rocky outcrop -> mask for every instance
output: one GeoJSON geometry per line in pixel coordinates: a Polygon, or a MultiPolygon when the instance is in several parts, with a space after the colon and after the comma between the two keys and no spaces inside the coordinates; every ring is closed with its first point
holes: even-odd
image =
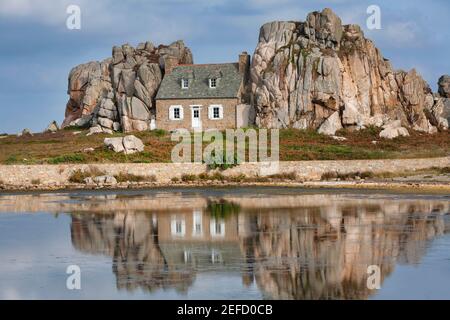
{"type": "Polygon", "coordinates": [[[450,76],[448,75],[444,75],[439,79],[438,84],[439,87],[438,91],[439,95],[437,98],[438,102],[436,107],[434,108],[438,109],[437,112],[441,111],[442,109],[442,118],[446,119],[448,121],[447,124],[450,123],[450,76]]]}
{"type": "MultiPolygon", "coordinates": [[[[259,42],[254,54],[251,69],[251,87],[254,105],[257,112],[256,124],[261,127],[276,128],[314,128],[331,135],[342,127],[360,129],[370,125],[381,126],[394,120],[401,120],[401,126],[424,132],[433,133],[438,129],[446,129],[448,125],[440,112],[440,107],[434,107],[437,103],[429,86],[416,71],[394,71],[389,61],[383,57],[372,41],[366,39],[360,27],[356,25],[342,25],[340,18],[333,13],[330,8],[322,11],[310,13],[305,22],[273,22],[263,25],[260,31],[259,42]]],[[[445,92],[446,82],[444,78],[441,91],[445,92]]]]}
{"type": "Polygon", "coordinates": [[[440,95],[444,98],[450,98],[450,76],[448,75],[444,75],[439,79],[438,83],[439,89],[438,91],[440,95]]]}
{"type": "Polygon", "coordinates": [[[99,133],[104,132],[109,133],[120,130],[127,132],[148,130],[155,113],[154,97],[155,97],[164,73],[166,62],[169,58],[174,64],[194,63],[190,49],[186,47],[182,41],[177,41],[168,46],[162,45],[156,47],[150,42],[140,44],[135,48],[127,44],[119,47],[114,47],[112,51],[112,57],[100,62],[92,62],[75,67],[69,74],[68,94],[70,98],[66,108],[66,116],[62,127],[70,126],[93,127],[92,133],[99,133]]]}

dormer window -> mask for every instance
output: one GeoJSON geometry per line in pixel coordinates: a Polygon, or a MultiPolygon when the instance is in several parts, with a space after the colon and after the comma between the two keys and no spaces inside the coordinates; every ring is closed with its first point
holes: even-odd
{"type": "Polygon", "coordinates": [[[181,81],[181,85],[182,89],[188,89],[189,85],[189,79],[187,79],[183,78],[181,81]]]}
{"type": "Polygon", "coordinates": [[[210,78],[209,81],[209,87],[212,88],[216,88],[217,86],[217,79],[215,78],[210,78]]]}

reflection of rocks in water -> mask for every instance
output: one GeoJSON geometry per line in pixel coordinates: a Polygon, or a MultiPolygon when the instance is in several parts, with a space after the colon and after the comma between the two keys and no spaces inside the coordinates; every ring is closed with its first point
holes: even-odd
{"type": "Polygon", "coordinates": [[[113,215],[95,215],[81,214],[72,216],[72,240],[75,248],[85,252],[109,255],[113,257],[113,271],[116,276],[117,286],[120,289],[134,290],[138,288],[150,291],[160,288],[174,288],[184,292],[192,284],[194,275],[192,270],[173,270],[172,266],[168,265],[162,253],[158,243],[157,221],[152,219],[151,215],[134,213],[126,214],[121,213],[113,215]]]}
{"type": "MultiPolygon", "coordinates": [[[[250,222],[256,230],[252,236],[241,242],[242,249],[250,259],[255,261],[254,279],[267,298],[274,299],[358,299],[367,298],[374,292],[367,289],[367,266],[372,265],[380,266],[383,280],[392,272],[397,262],[418,263],[425,252],[427,241],[442,234],[445,230],[449,231],[449,225],[445,226],[443,206],[422,205],[420,206],[395,204],[387,207],[382,206],[327,208],[314,208],[262,213],[250,222]]],[[[243,281],[249,283],[249,274],[243,281]]]]}
{"type": "MultiPolygon", "coordinates": [[[[254,282],[267,299],[358,299],[367,298],[375,292],[367,289],[367,266],[380,265],[383,281],[392,272],[397,263],[417,264],[425,253],[429,240],[450,231],[450,225],[448,217],[449,203],[436,201],[406,201],[389,199],[374,201],[338,201],[270,209],[264,202],[260,208],[246,200],[232,199],[238,205],[224,205],[223,201],[202,206],[197,209],[180,209],[150,214],[133,210],[112,214],[93,214],[81,213],[72,215],[72,240],[75,247],[81,251],[113,257],[113,270],[116,276],[118,288],[130,290],[136,289],[151,290],[173,288],[186,293],[199,273],[210,272],[241,272],[243,285],[249,286],[254,282]]],[[[284,202],[281,196],[275,196],[280,204],[297,201],[290,195],[284,202]]]]}

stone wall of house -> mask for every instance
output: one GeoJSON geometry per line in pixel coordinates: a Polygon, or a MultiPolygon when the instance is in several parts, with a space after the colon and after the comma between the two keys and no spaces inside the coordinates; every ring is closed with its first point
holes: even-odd
{"type": "Polygon", "coordinates": [[[200,116],[203,130],[210,129],[214,129],[223,130],[236,127],[236,107],[238,103],[238,99],[234,98],[228,99],[224,99],[188,99],[166,100],[156,100],[156,123],[157,129],[162,129],[170,131],[183,128],[190,130],[192,129],[192,122],[191,105],[197,105],[201,106],[200,116]],[[208,119],[208,107],[213,104],[221,104],[223,107],[223,119],[217,120],[208,119]],[[184,118],[181,120],[169,120],[169,110],[171,105],[182,105],[184,112],[184,118]]]}
{"type": "MultiPolygon", "coordinates": [[[[126,173],[143,176],[154,176],[159,183],[169,183],[174,176],[179,178],[184,174],[200,174],[208,171],[207,165],[198,163],[154,163],[146,164],[122,163],[120,164],[111,164],[33,165],[0,165],[0,183],[16,187],[30,186],[38,180],[40,185],[51,186],[63,186],[68,184],[69,177],[75,170],[88,170],[94,167],[108,175],[117,175],[121,173],[126,173]]],[[[370,171],[374,173],[389,172],[401,172],[436,167],[450,167],[450,156],[441,158],[418,159],[376,160],[317,161],[279,162],[278,173],[296,173],[298,178],[302,180],[319,180],[323,173],[330,172],[348,173],[370,171]]],[[[246,163],[222,172],[224,175],[231,176],[242,174],[249,176],[263,175],[269,172],[265,163],[246,163]]]]}

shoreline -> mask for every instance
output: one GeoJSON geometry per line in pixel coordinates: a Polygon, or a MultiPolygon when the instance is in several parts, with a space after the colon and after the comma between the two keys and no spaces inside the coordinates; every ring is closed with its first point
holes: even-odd
{"type": "Polygon", "coordinates": [[[28,192],[60,192],[93,191],[136,190],[145,190],[171,188],[201,189],[206,187],[213,188],[226,188],[235,187],[239,188],[254,187],[263,187],[294,188],[309,189],[331,189],[387,191],[394,191],[397,193],[417,193],[450,194],[450,184],[446,183],[437,183],[421,181],[401,182],[382,180],[378,181],[319,181],[297,182],[288,181],[266,182],[259,183],[257,182],[192,182],[186,183],[182,182],[172,183],[159,183],[155,182],[145,183],[121,183],[114,185],[107,185],[97,186],[82,184],[73,184],[69,183],[65,185],[53,186],[44,185],[8,186],[0,186],[0,194],[28,192]]]}

